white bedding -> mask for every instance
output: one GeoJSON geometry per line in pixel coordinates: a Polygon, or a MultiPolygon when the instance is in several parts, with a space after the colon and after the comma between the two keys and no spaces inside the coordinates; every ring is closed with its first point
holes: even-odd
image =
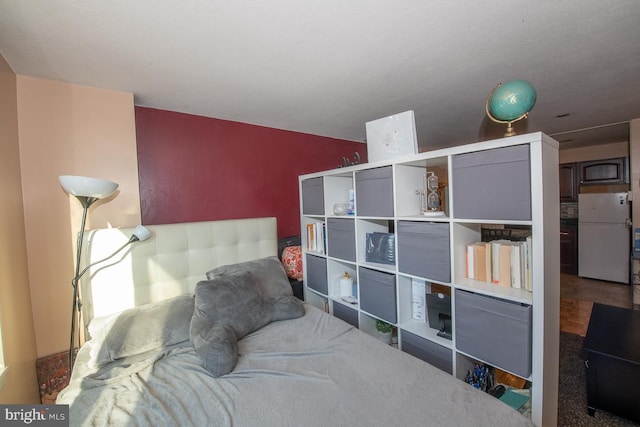
{"type": "Polygon", "coordinates": [[[141,356],[113,362],[99,369],[87,366],[92,343],[88,342],[80,351],[69,386],[59,394],[57,403],[70,405],[70,425],[153,426],[388,426],[532,426],[531,422],[502,402],[462,382],[422,361],[395,349],[306,303],[306,314],[300,318],[272,323],[239,340],[239,361],[230,374],[217,378],[209,376],[188,340],[170,349],[153,351],[141,356]]]}

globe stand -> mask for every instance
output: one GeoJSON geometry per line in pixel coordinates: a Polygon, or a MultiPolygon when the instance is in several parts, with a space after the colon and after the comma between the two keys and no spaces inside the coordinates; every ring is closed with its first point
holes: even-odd
{"type": "Polygon", "coordinates": [[[491,93],[487,99],[485,107],[486,113],[489,118],[496,123],[507,124],[507,128],[504,137],[516,136],[516,133],[513,127],[513,123],[520,120],[528,117],[528,112],[515,119],[510,121],[500,120],[492,116],[489,110],[488,103],[491,93]]]}

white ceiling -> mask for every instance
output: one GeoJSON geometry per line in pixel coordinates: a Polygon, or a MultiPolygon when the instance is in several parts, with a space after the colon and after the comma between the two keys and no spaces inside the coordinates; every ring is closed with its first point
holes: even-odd
{"type": "Polygon", "coordinates": [[[640,117],[640,3],[636,0],[479,0],[472,1],[398,0],[275,0],[269,1],[169,0],[0,0],[0,52],[17,74],[133,93],[136,105],[164,109],[364,142],[366,121],[414,109],[419,143],[423,151],[502,136],[504,126],[487,121],[484,108],[486,97],[497,83],[515,79],[529,80],[537,89],[538,100],[528,119],[517,124],[518,133],[540,131],[557,136],[563,147],[628,140],[628,120],[640,117]],[[566,132],[596,127],[597,131],[566,132]]]}

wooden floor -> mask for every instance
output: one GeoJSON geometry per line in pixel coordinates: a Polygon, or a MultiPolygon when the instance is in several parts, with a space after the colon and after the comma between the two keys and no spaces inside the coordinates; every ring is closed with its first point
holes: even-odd
{"type": "Polygon", "coordinates": [[[560,285],[560,330],[580,335],[585,337],[592,308],[593,302],[626,308],[632,308],[632,294],[631,287],[627,285],[597,280],[587,279],[571,275],[561,274],[560,285]]]}

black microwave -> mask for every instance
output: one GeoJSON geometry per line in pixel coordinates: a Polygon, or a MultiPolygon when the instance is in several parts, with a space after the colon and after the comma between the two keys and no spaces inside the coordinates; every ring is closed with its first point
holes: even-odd
{"type": "Polygon", "coordinates": [[[580,185],[599,184],[623,184],[629,182],[628,173],[628,157],[615,158],[594,161],[582,162],[579,163],[580,175],[580,185]]]}

